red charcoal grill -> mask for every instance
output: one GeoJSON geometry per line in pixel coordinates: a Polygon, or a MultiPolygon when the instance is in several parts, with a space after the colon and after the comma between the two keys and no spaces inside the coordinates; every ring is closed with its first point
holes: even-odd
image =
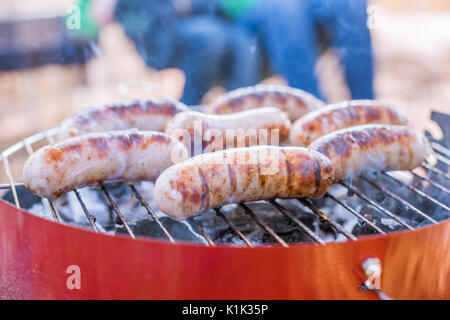
{"type": "Polygon", "coordinates": [[[114,195],[118,185],[102,184],[95,190],[88,188],[88,192],[100,193],[114,215],[116,234],[112,235],[91,212],[83,198],[82,190],[73,190],[80,210],[85,214],[89,229],[63,220],[59,210],[68,204],[36,199],[48,208],[54,222],[22,210],[31,194],[12,177],[9,163],[15,155],[30,153],[39,145],[50,143],[58,130],[54,129],[28,138],[10,147],[0,155],[10,183],[0,187],[7,190],[12,203],[0,200],[0,299],[380,299],[450,299],[450,221],[445,221],[450,210],[448,204],[450,151],[437,141],[432,142],[435,164],[425,161],[421,168],[408,172],[408,180],[399,177],[398,172],[384,173],[343,182],[331,188],[324,198],[313,201],[304,199],[271,201],[239,204],[229,212],[223,208],[218,208],[188,221],[184,226],[194,227],[187,232],[203,237],[198,244],[173,234],[179,223],[161,216],[140,190],[140,185],[129,185],[127,192],[137,199],[136,204],[148,214],[147,221],[160,231],[150,238],[139,237],[114,195]],[[380,286],[363,285],[368,278],[367,265],[381,267],[380,286]],[[358,224],[355,228],[348,227],[335,213],[338,209],[352,216],[358,224]],[[73,265],[79,267],[80,288],[70,286],[73,265]],[[258,211],[261,206],[271,213],[268,220],[258,211]],[[387,219],[396,226],[392,229],[378,222],[387,219]],[[210,225],[222,223],[222,228],[217,233],[210,225]],[[279,225],[289,226],[289,232],[280,231],[279,225]],[[261,238],[253,236],[256,229],[260,231],[261,238]],[[293,232],[302,236],[292,237],[293,232]]]}

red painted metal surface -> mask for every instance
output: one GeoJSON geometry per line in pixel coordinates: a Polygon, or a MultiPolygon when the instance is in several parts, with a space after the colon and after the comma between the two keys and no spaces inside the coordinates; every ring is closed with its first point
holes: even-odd
{"type": "Polygon", "coordinates": [[[214,248],[189,244],[171,244],[167,242],[142,239],[135,240],[117,236],[110,236],[59,224],[34,216],[0,201],[0,298],[5,299],[377,299],[373,292],[362,292],[357,288],[362,281],[361,263],[368,257],[378,257],[383,264],[382,291],[394,298],[411,298],[450,299],[450,221],[413,231],[401,232],[383,236],[366,237],[355,242],[334,243],[323,246],[306,244],[295,245],[289,248],[275,247],[248,248],[220,246],[214,248]],[[72,264],[80,267],[81,289],[67,289],[67,279],[72,275],[65,272],[72,264]]]}

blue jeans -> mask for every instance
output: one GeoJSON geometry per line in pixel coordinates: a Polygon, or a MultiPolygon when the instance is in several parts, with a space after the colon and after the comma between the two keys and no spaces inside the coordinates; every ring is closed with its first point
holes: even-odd
{"type": "Polygon", "coordinates": [[[255,84],[259,81],[257,50],[253,50],[257,42],[244,27],[233,24],[215,15],[214,2],[207,0],[199,0],[191,1],[193,11],[193,15],[181,17],[177,15],[176,11],[171,2],[167,0],[119,0],[116,9],[116,18],[122,25],[128,37],[132,39],[138,52],[147,65],[158,70],[166,68],[179,68],[185,73],[186,81],[182,101],[187,104],[198,104],[205,92],[215,85],[223,85],[228,89],[255,84]]]}
{"type": "Polygon", "coordinates": [[[256,38],[251,36],[242,26],[236,26],[213,16],[196,16],[180,20],[175,27],[175,52],[171,62],[172,66],[184,71],[186,78],[182,101],[187,104],[198,104],[201,98],[212,86],[222,84],[229,90],[240,87],[256,84],[259,80],[259,58],[256,38]]]}
{"type": "Polygon", "coordinates": [[[373,57],[370,33],[366,25],[367,18],[366,5],[366,0],[260,0],[249,13],[242,17],[241,21],[245,26],[259,35],[274,71],[284,76],[291,86],[305,90],[320,98],[321,96],[314,70],[319,54],[318,29],[325,30],[331,40],[331,44],[338,54],[344,71],[347,83],[353,99],[370,99],[374,97],[373,86],[373,57]]]}

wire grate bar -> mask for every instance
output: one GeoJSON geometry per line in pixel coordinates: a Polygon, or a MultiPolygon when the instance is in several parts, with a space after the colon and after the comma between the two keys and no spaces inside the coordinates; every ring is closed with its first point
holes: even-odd
{"type": "Polygon", "coordinates": [[[253,245],[251,243],[244,235],[234,224],[234,223],[225,216],[220,210],[220,208],[216,208],[214,209],[216,213],[219,217],[220,217],[228,224],[232,231],[238,235],[240,239],[244,241],[245,244],[249,247],[253,247],[253,245]]]}
{"type": "Polygon", "coordinates": [[[211,246],[215,246],[215,244],[207,233],[202,226],[195,221],[194,218],[190,218],[189,220],[196,228],[202,235],[205,239],[206,240],[208,245],[211,246]]]}
{"type": "Polygon", "coordinates": [[[450,180],[450,175],[447,173],[439,169],[432,166],[426,162],[425,162],[420,166],[422,167],[429,171],[433,172],[434,173],[442,176],[450,180]]]}
{"type": "Polygon", "coordinates": [[[435,142],[431,142],[431,145],[434,150],[439,152],[450,158],[450,150],[443,146],[435,142]]]}
{"type": "Polygon", "coordinates": [[[9,180],[12,192],[16,207],[19,209],[21,209],[19,200],[17,195],[17,191],[16,189],[14,180],[10,169],[8,160],[7,156],[3,155],[2,154],[1,158],[3,161],[4,166],[6,174],[9,180]]]}
{"type": "Polygon", "coordinates": [[[298,227],[312,239],[316,242],[320,244],[325,244],[325,242],[318,236],[292,213],[283,206],[274,200],[270,200],[269,202],[281,213],[291,221],[295,223],[298,227]]]}
{"type": "Polygon", "coordinates": [[[357,189],[352,186],[349,185],[345,182],[343,181],[339,182],[339,183],[363,200],[372,205],[382,212],[396,221],[403,226],[410,230],[415,230],[415,229],[398,216],[392,213],[364,195],[360,193],[357,189]]]}
{"type": "MultiPolygon", "coordinates": [[[[43,132],[36,134],[26,139],[29,144],[34,143],[42,140],[46,138],[46,135],[51,135],[49,136],[55,135],[59,132],[59,128],[54,128],[50,130],[49,130],[44,134],[43,132]]],[[[9,156],[17,152],[25,147],[23,141],[21,141],[11,146],[3,151],[2,154],[5,157],[9,156]]],[[[47,138],[47,141],[49,141],[49,138],[47,138]]]]}
{"type": "Polygon", "coordinates": [[[378,227],[371,221],[346,204],[342,201],[338,199],[333,195],[329,193],[328,192],[325,196],[331,199],[346,209],[351,213],[361,220],[377,232],[381,234],[386,234],[385,232],[378,227]]]}
{"type": "Polygon", "coordinates": [[[414,176],[422,180],[426,181],[437,188],[447,193],[450,193],[450,190],[443,186],[438,183],[435,182],[427,177],[422,177],[424,176],[419,175],[411,170],[408,171],[414,176]]]}
{"type": "Polygon", "coordinates": [[[250,215],[257,224],[275,240],[284,247],[289,247],[287,243],[279,236],[273,231],[273,229],[268,226],[265,222],[258,218],[254,212],[247,205],[243,203],[240,203],[239,206],[243,208],[246,214],[250,215]]]}
{"type": "Polygon", "coordinates": [[[73,190],[87,218],[89,223],[96,233],[97,232],[99,231],[96,225],[96,220],[95,216],[91,215],[88,210],[77,189],[75,189],[73,190]]]}
{"type": "Polygon", "coordinates": [[[129,184],[130,189],[131,189],[141,204],[146,210],[151,217],[152,217],[162,230],[169,240],[173,243],[175,243],[175,241],[171,234],[168,231],[161,222],[153,210],[149,205],[143,198],[142,196],[137,189],[133,184],[129,184]]]}
{"type": "Polygon", "coordinates": [[[60,220],[56,210],[53,203],[50,199],[47,199],[48,203],[50,207],[53,218],[56,221],[54,222],[60,223],[60,220]]]}
{"type": "MultiPolygon", "coordinates": [[[[0,190],[3,189],[12,189],[12,185],[9,183],[5,183],[7,184],[0,184],[0,190]]],[[[17,187],[21,187],[25,185],[24,184],[20,182],[16,182],[15,185],[16,189],[17,187]]]]}
{"type": "Polygon", "coordinates": [[[387,173],[383,173],[383,175],[384,175],[390,178],[390,179],[399,183],[406,187],[412,191],[431,201],[437,205],[448,211],[450,211],[450,208],[444,204],[432,197],[420,190],[403,182],[402,181],[387,173]]]}
{"type": "Polygon", "coordinates": [[[54,144],[55,142],[54,138],[55,134],[53,131],[54,130],[48,130],[44,132],[45,136],[45,137],[49,143],[50,144],[54,144]]]}
{"type": "Polygon", "coordinates": [[[117,218],[122,225],[123,223],[123,225],[129,234],[131,238],[135,239],[135,236],[128,224],[125,220],[123,215],[120,211],[117,205],[113,199],[112,198],[109,192],[106,188],[102,182],[100,185],[102,190],[106,196],[116,214],[116,224],[117,222],[117,218]]]}
{"type": "Polygon", "coordinates": [[[434,153],[434,155],[438,161],[439,161],[447,165],[448,166],[450,166],[450,160],[441,155],[437,153],[434,153]]]}
{"type": "Polygon", "coordinates": [[[398,196],[390,191],[384,188],[372,180],[365,177],[363,177],[363,181],[364,180],[371,184],[372,186],[398,201],[415,212],[434,224],[437,224],[437,221],[432,218],[408,202],[398,196]]]}
{"type": "Polygon", "coordinates": [[[358,239],[350,233],[345,230],[341,225],[336,222],[323,212],[315,205],[309,200],[303,199],[298,199],[298,201],[315,213],[321,220],[326,222],[327,223],[335,230],[339,233],[343,234],[345,237],[351,240],[355,241],[358,239]]]}

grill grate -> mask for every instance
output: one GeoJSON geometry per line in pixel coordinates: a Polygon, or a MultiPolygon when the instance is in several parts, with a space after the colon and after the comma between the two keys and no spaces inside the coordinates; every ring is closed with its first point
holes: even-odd
{"type": "MultiPolygon", "coordinates": [[[[450,194],[450,190],[441,182],[449,183],[450,175],[441,168],[445,167],[447,171],[450,164],[450,150],[436,142],[432,142],[433,155],[436,161],[436,166],[426,160],[421,167],[428,175],[423,175],[413,171],[408,171],[412,177],[434,187],[442,193],[450,194]],[[439,177],[440,181],[433,180],[430,176],[439,177]]],[[[20,204],[17,189],[22,183],[14,181],[9,164],[9,157],[23,149],[30,155],[33,151],[33,145],[39,142],[53,143],[53,137],[59,129],[53,129],[30,137],[10,147],[1,154],[1,159],[10,184],[0,184],[0,189],[10,189],[16,206],[20,209],[20,204]]],[[[380,205],[377,200],[357,188],[352,181],[343,181],[338,183],[346,190],[349,195],[354,195],[363,202],[379,210],[384,216],[393,219],[404,229],[415,230],[414,226],[403,217],[380,205]]],[[[298,216],[275,199],[266,202],[289,224],[293,226],[317,244],[322,245],[326,243],[318,234],[304,223],[298,216]]],[[[374,189],[413,212],[418,219],[422,218],[432,224],[437,224],[439,219],[433,218],[415,205],[391,191],[372,177],[363,177],[357,180],[364,181],[374,189]]],[[[352,241],[358,240],[356,236],[347,230],[334,218],[327,214],[312,201],[305,199],[297,199],[299,204],[305,207],[314,215],[316,220],[326,225],[337,235],[339,234],[352,241]]],[[[429,202],[446,211],[450,211],[450,207],[434,196],[417,187],[398,178],[398,172],[390,172],[379,175],[399,187],[408,189],[420,198],[429,202]]],[[[376,223],[329,191],[323,198],[331,200],[335,205],[343,208],[357,219],[359,223],[364,224],[377,234],[387,234],[376,223]]],[[[243,203],[237,205],[243,209],[244,213],[275,242],[285,247],[290,246],[284,239],[247,204],[243,203]]],[[[134,195],[153,221],[158,225],[163,234],[170,242],[175,243],[175,237],[169,232],[153,209],[138,190],[134,184],[128,184],[132,196],[134,195]]],[[[102,183],[99,186],[101,191],[105,196],[115,215],[115,224],[123,226],[130,237],[134,239],[136,236],[106,185],[102,183]]],[[[255,245],[220,208],[215,208],[215,214],[229,227],[229,233],[238,237],[246,246],[251,247],[255,245]]],[[[96,232],[103,232],[103,227],[99,226],[96,217],[90,213],[79,191],[75,189],[73,191],[92,230],[96,232]]],[[[188,220],[204,239],[206,245],[215,246],[215,242],[195,217],[188,220]]],[[[43,199],[49,206],[54,222],[61,223],[61,219],[52,200],[43,199]]]]}

